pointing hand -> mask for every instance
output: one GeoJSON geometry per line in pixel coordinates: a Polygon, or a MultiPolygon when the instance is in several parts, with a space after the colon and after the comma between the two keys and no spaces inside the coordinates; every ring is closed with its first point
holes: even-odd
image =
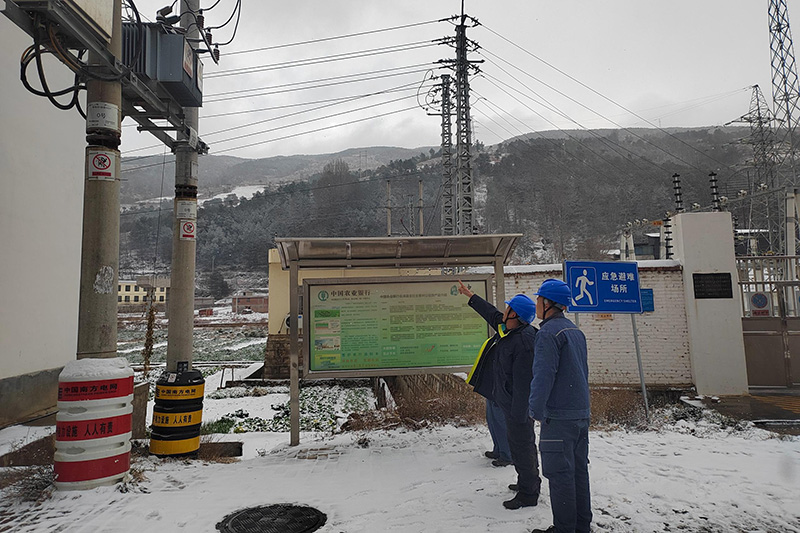
{"type": "Polygon", "coordinates": [[[458,280],[459,285],[458,288],[458,292],[470,298],[474,293],[466,286],[465,286],[461,280],[458,280]]]}

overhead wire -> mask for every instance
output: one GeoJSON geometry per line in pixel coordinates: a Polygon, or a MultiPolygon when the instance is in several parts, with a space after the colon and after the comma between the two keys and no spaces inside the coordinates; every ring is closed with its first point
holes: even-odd
{"type": "Polygon", "coordinates": [[[257,73],[283,69],[331,63],[345,60],[376,56],[391,53],[415,50],[438,45],[435,41],[417,41],[415,42],[363,50],[302,59],[250,67],[242,67],[218,72],[207,75],[204,79],[209,80],[224,77],[257,73]]]}
{"type": "Polygon", "coordinates": [[[237,100],[245,98],[254,98],[298,91],[302,91],[343,85],[355,83],[366,82],[389,78],[411,75],[423,72],[427,72],[429,68],[411,70],[404,72],[400,72],[390,73],[374,76],[327,83],[321,83],[304,87],[300,87],[275,90],[260,93],[210,99],[205,103],[215,103],[225,101],[237,100]]]}
{"type": "MultiPolygon", "coordinates": [[[[634,156],[648,163],[664,173],[668,171],[647,158],[629,150],[608,138],[601,135],[595,131],[588,128],[568,115],[556,109],[557,113],[573,123],[588,134],[622,157],[634,156]]],[[[500,80],[488,74],[484,73],[487,80],[500,90],[522,105],[571,139],[596,155],[600,156],[585,143],[560,127],[555,123],[511,94],[498,84],[504,84],[511,89],[525,96],[527,96],[521,91],[506,84],[500,80]]],[[[640,166],[640,170],[644,170],[640,166]]]]}
{"type": "MultiPolygon", "coordinates": [[[[306,102],[299,104],[293,104],[261,109],[259,110],[223,113],[201,118],[206,118],[226,116],[242,114],[252,114],[260,111],[281,109],[321,103],[328,105],[321,105],[317,107],[283,115],[247,124],[236,126],[203,135],[210,135],[227,131],[244,128],[249,126],[299,115],[323,109],[337,105],[351,102],[368,97],[405,91],[416,88],[417,82],[406,84],[391,89],[358,95],[322,100],[314,102],[306,102]]],[[[162,145],[158,144],[129,150],[125,153],[130,153],[159,147],[162,145]]],[[[136,126],[135,123],[129,126],[136,126]]]]}
{"type": "Polygon", "coordinates": [[[315,79],[269,86],[262,86],[245,89],[241,89],[229,91],[225,91],[218,93],[212,93],[204,94],[204,98],[214,98],[214,97],[258,91],[268,89],[273,89],[299,86],[314,83],[346,79],[355,77],[366,76],[383,73],[422,67],[431,65],[428,63],[417,63],[417,64],[400,67],[395,67],[342,75],[315,79]]]}
{"type": "MultiPolygon", "coordinates": [[[[365,106],[354,109],[305,120],[256,132],[240,135],[216,141],[217,144],[221,144],[254,136],[261,135],[299,126],[322,120],[338,117],[347,114],[374,108],[380,106],[398,102],[404,100],[415,97],[417,95],[410,95],[391,100],[365,106]]],[[[237,127],[206,134],[206,136],[210,136],[235,129],[240,128],[237,127]]],[[[258,123],[243,125],[242,127],[250,127],[258,123]]],[[[273,119],[269,119],[261,122],[266,122],[273,119]]]]}
{"type": "Polygon", "coordinates": [[[385,28],[365,31],[336,36],[319,38],[315,39],[285,44],[228,52],[227,51],[226,56],[231,56],[241,54],[274,50],[303,45],[319,43],[379,33],[415,27],[441,22],[453,19],[455,17],[448,17],[450,18],[438,19],[401,25],[385,28]]]}
{"type": "MultiPolygon", "coordinates": [[[[693,164],[672,153],[632,130],[623,126],[595,110],[540,79],[491,52],[482,49],[482,51],[491,55],[506,63],[562,96],[611,123],[640,140],[687,166],[702,172],[703,170],[698,168],[693,164]]],[[[498,65],[492,61],[498,67],[524,86],[528,90],[533,92],[531,88],[503,69],[498,65]]],[[[581,125],[579,126],[589,132],[593,131],[581,125]]],[[[651,161],[651,164],[658,166],[662,171],[664,169],[651,161]]],[[[578,124],[574,119],[568,119],[578,124]]]]}
{"type": "MultiPolygon", "coordinates": [[[[560,146],[551,139],[548,139],[538,132],[533,132],[538,135],[559,150],[563,150],[588,169],[600,175],[607,175],[607,173],[598,169],[583,159],[572,153],[564,147],[560,146]]],[[[575,141],[613,168],[618,166],[614,162],[609,160],[604,156],[568,133],[564,132],[567,136],[575,141]]],[[[568,165],[550,154],[547,155],[549,159],[558,165],[564,168],[569,169],[568,165]]],[[[511,116],[515,116],[485,98],[484,99],[487,103],[499,109],[505,114],[511,116]]],[[[512,124],[501,114],[500,116],[512,127],[513,127],[522,135],[526,135],[521,130],[512,124]]],[[[529,127],[517,117],[513,117],[525,127],[529,127]]],[[[526,144],[530,144],[526,140],[526,144]]]]}
{"type": "MultiPolygon", "coordinates": [[[[492,29],[482,24],[475,20],[475,23],[485,28],[490,32],[513,46],[559,73],[581,86],[600,97],[653,127],[694,151],[698,153],[733,172],[729,166],[710,155],[698,149],[672,133],[664,129],[621,104],[608,97],[555,66],[505,37],[492,29]]],[[[601,115],[600,116],[620,128],[632,133],[627,129],[601,115]]],[[[703,171],[692,165],[688,165],[694,168],[703,171]]]]}

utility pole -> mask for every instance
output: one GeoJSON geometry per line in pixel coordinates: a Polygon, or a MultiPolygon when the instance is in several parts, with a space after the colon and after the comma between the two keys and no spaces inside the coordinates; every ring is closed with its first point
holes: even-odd
{"type": "MultiPolygon", "coordinates": [[[[77,353],[77,358],[108,358],[117,356],[117,292],[119,258],[119,232],[120,144],[121,140],[120,113],[122,102],[122,90],[120,80],[102,81],[90,78],[87,82],[87,103],[84,199],[77,353]]],[[[122,52],[121,0],[114,0],[112,37],[108,49],[112,55],[120,59],[122,52]]],[[[95,53],[89,53],[89,67],[103,64],[95,53]]]]}
{"type": "MultiPolygon", "coordinates": [[[[198,109],[193,107],[184,108],[185,122],[189,129],[190,134],[181,133],[175,145],[176,162],[174,214],[171,271],[167,358],[167,371],[172,372],[177,370],[180,362],[184,370],[191,369],[193,350],[193,330],[197,217],[198,153],[196,149],[198,124],[198,109]]],[[[193,15],[198,12],[200,7],[199,0],[181,0],[181,26],[186,29],[186,38],[190,44],[199,37],[199,31],[193,15]]]]}

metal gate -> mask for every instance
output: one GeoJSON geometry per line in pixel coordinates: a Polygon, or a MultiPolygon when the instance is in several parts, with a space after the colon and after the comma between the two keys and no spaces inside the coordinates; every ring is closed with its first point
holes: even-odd
{"type": "Polygon", "coordinates": [[[800,384],[800,256],[769,256],[765,257],[737,257],[739,284],[742,294],[742,322],[749,387],[789,387],[800,384]]]}

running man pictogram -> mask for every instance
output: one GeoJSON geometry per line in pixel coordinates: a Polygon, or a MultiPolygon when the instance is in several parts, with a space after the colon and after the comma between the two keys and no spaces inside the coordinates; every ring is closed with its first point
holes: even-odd
{"type": "Polygon", "coordinates": [[[588,273],[586,269],[583,269],[583,275],[578,277],[576,280],[576,287],[579,288],[580,292],[578,296],[574,298],[575,303],[576,302],[584,297],[584,295],[588,297],[589,305],[594,305],[592,297],[587,287],[595,284],[591,281],[590,281],[588,277],[588,273]]]}

